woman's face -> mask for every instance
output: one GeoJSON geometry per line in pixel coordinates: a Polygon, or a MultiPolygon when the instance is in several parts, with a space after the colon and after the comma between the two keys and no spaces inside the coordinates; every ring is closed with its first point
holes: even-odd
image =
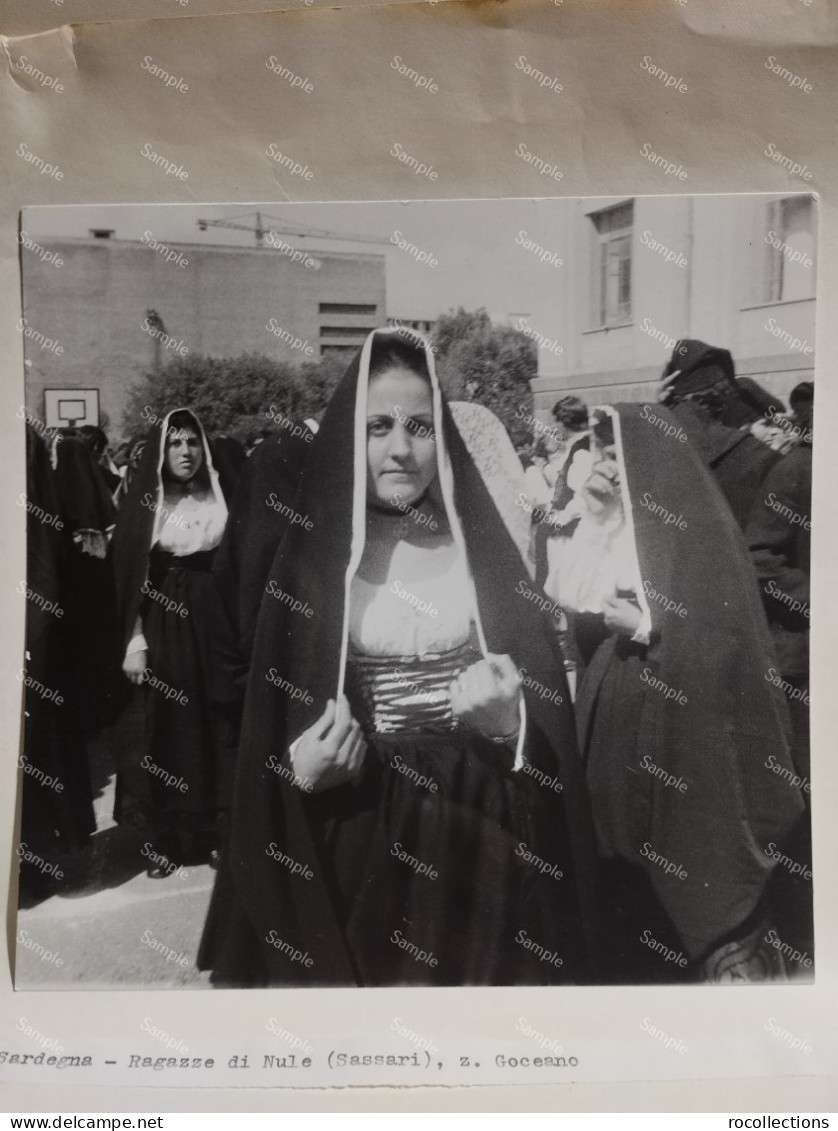
{"type": "Polygon", "coordinates": [[[610,445],[602,447],[594,445],[592,453],[595,460],[589,476],[582,489],[590,512],[595,515],[606,516],[616,510],[621,504],[621,497],[619,467],[614,446],[610,445]]]}
{"type": "Polygon", "coordinates": [[[188,426],[171,430],[166,444],[165,469],[171,478],[180,482],[189,482],[200,470],[203,460],[203,452],[200,437],[194,428],[188,426]]]}
{"type": "Polygon", "coordinates": [[[392,367],[380,373],[371,380],[368,391],[367,430],[368,499],[388,505],[411,504],[420,499],[437,475],[437,460],[431,388],[428,381],[403,367],[392,367]]]}

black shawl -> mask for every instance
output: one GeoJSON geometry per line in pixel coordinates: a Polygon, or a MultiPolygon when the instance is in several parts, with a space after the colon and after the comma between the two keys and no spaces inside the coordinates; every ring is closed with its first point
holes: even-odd
{"type": "MultiPolygon", "coordinates": [[[[347,593],[362,552],[366,520],[366,411],[368,366],[375,330],[334,392],[306,462],[288,526],[268,577],[277,587],[315,610],[309,620],[266,593],[261,602],[243,720],[227,866],[219,878],[200,960],[221,984],[288,984],[288,960],[264,940],[273,927],[286,940],[297,939],[314,961],[311,971],[300,964],[294,983],[352,985],[357,982],[339,918],[320,869],[304,890],[265,854],[269,841],[285,844],[296,860],[318,862],[318,847],[309,818],[313,806],[339,806],[342,787],[309,797],[272,769],[296,738],[322,714],[327,701],[343,692],[348,640],[347,593]],[[286,680],[284,690],[271,680],[286,680]]],[[[564,673],[555,637],[520,585],[530,580],[519,553],[464,445],[437,384],[432,353],[425,349],[434,396],[439,482],[454,537],[465,550],[474,583],[479,624],[488,651],[507,654],[536,681],[560,691],[562,705],[543,701],[524,689],[526,704],[525,749],[528,756],[560,776],[573,854],[574,877],[584,909],[593,895],[592,830],[564,673]]],[[[581,912],[589,924],[592,914],[588,907],[581,912]]]]}

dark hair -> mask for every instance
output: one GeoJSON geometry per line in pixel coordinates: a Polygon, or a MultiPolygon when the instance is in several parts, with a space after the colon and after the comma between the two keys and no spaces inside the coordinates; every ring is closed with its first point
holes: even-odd
{"type": "Polygon", "coordinates": [[[428,381],[430,378],[424,349],[394,332],[386,334],[376,334],[373,340],[369,368],[369,376],[371,380],[386,370],[394,367],[404,368],[428,381]]]}
{"type": "Polygon", "coordinates": [[[613,446],[615,442],[614,424],[610,414],[601,410],[599,410],[594,413],[592,420],[591,428],[594,438],[601,447],[606,447],[613,446]]]}
{"type": "Polygon", "coordinates": [[[572,431],[585,431],[588,426],[588,408],[581,399],[572,395],[568,395],[559,399],[553,406],[552,415],[557,422],[572,431]]]}

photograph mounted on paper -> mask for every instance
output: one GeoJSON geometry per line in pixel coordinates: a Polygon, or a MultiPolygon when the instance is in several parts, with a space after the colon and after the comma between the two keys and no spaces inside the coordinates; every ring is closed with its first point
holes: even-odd
{"type": "Polygon", "coordinates": [[[809,712],[810,558],[817,199],[804,193],[418,202],[29,208],[21,216],[25,399],[27,576],[17,587],[26,609],[21,746],[15,982],[17,989],[780,984],[814,979],[809,712]]]}

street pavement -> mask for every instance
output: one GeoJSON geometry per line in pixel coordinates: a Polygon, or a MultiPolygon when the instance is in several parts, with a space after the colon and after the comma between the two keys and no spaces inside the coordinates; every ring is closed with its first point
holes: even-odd
{"type": "Polygon", "coordinates": [[[163,880],[146,877],[151,833],[146,829],[116,827],[112,818],[115,778],[111,776],[95,801],[97,832],[83,851],[55,858],[65,875],[40,902],[23,899],[16,927],[15,989],[142,988],[208,988],[210,975],[197,971],[195,961],[215,874],[209,865],[187,866],[163,880]],[[35,945],[51,953],[54,959],[34,949],[35,945]]]}

